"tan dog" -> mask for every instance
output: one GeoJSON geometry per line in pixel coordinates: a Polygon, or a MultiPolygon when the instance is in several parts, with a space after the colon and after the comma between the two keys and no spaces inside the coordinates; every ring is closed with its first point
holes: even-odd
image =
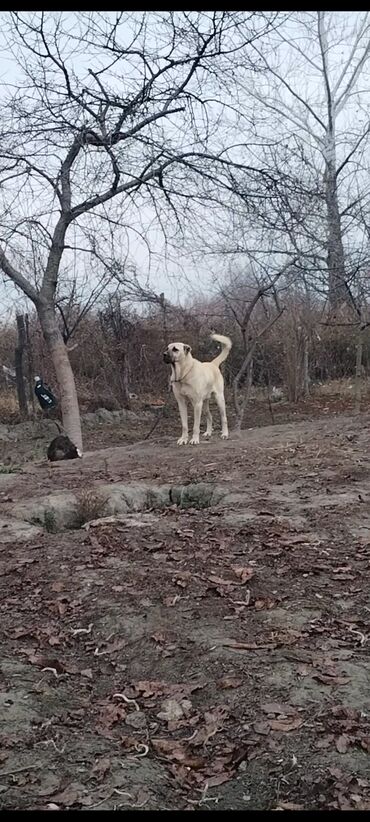
{"type": "Polygon", "coordinates": [[[194,414],[193,434],[190,444],[199,444],[200,424],[203,403],[205,404],[207,420],[207,426],[204,436],[210,437],[212,433],[212,417],[209,407],[209,399],[213,393],[220,411],[222,429],[221,438],[228,438],[228,428],[224,395],[224,381],[219,367],[227,358],[232,346],[231,341],[228,337],[212,333],[211,338],[221,344],[222,350],[216,358],[209,362],[202,362],[192,357],[190,346],[180,342],[170,343],[163,355],[164,361],[171,365],[171,384],[178,404],[182,426],[182,434],[178,441],[178,445],[188,444],[188,423],[187,400],[192,403],[194,414]]]}

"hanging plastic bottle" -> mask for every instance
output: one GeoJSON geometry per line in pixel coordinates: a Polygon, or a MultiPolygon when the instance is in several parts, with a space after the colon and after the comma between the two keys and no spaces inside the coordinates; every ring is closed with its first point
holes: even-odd
{"type": "Polygon", "coordinates": [[[35,384],[34,391],[40,405],[43,410],[50,410],[56,407],[57,401],[55,397],[49,387],[45,386],[40,376],[34,376],[35,384]]]}

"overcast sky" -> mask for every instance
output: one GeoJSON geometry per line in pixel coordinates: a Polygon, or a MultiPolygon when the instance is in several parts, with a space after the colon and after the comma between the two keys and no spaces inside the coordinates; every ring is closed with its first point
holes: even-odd
{"type": "MultiPolygon", "coordinates": [[[[196,255],[194,259],[181,257],[179,250],[172,249],[164,256],[163,236],[152,219],[153,215],[150,211],[142,215],[152,252],[149,258],[145,244],[140,238],[141,224],[131,226],[139,233],[130,233],[129,259],[136,262],[138,270],[145,277],[150,271],[150,281],[157,292],[163,291],[171,301],[185,300],[189,294],[214,287],[216,276],[221,276],[225,261],[221,258],[196,255]]],[[[285,76],[293,81],[297,92],[309,99],[314,107],[322,104],[324,97],[322,78],[314,66],[318,51],[317,43],[313,49],[311,66],[307,63],[306,56],[309,50],[302,20],[308,20],[309,12],[294,12],[281,33],[275,36],[275,49],[271,54],[271,45],[258,44],[258,48],[272,60],[275,68],[284,65],[285,76]],[[292,51],[291,42],[297,48],[292,51]]],[[[362,12],[333,12],[331,20],[330,34],[336,33],[341,41],[330,54],[330,69],[334,77],[339,77],[341,69],[353,43],[353,29],[360,26],[365,18],[362,12]]],[[[364,83],[357,94],[352,97],[338,124],[345,135],[344,123],[356,121],[356,129],[368,120],[367,110],[369,85],[364,83]]],[[[27,304],[24,297],[9,283],[0,287],[0,318],[5,319],[16,310],[24,310],[27,304]]],[[[1,45],[0,33],[0,82],[3,86],[16,85],[19,72],[16,63],[8,49],[1,45]]],[[[249,88],[245,90],[246,95],[253,91],[265,97],[274,93],[274,77],[263,79],[257,75],[251,78],[249,88]]],[[[263,110],[264,125],[259,124],[260,134],[265,130],[267,140],[275,137],[278,116],[271,111],[268,118],[263,110]]],[[[294,102],[285,88],[281,89],[281,100],[294,109],[294,102]]],[[[205,219],[203,231],[207,232],[206,223],[209,215],[205,206],[199,210],[199,220],[205,219]]],[[[85,71],[84,57],[79,56],[75,65],[85,71]]],[[[81,259],[70,259],[71,268],[81,266],[81,259]]],[[[344,153],[349,149],[342,139],[338,150],[344,153]]],[[[309,115],[307,119],[306,140],[311,127],[309,115]]],[[[73,21],[73,14],[68,12],[65,16],[73,21]]],[[[353,136],[352,130],[348,129],[349,141],[353,136]]],[[[312,147],[315,148],[315,140],[311,139],[312,147]]],[[[254,97],[258,113],[258,102],[254,97]]]]}

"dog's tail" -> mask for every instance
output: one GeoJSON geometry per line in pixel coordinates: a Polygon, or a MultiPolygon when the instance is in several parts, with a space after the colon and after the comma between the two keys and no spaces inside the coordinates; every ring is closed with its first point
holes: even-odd
{"type": "Polygon", "coordinates": [[[232,343],[229,337],[217,334],[212,334],[210,338],[220,343],[222,347],[220,354],[216,358],[211,361],[218,366],[227,359],[228,356],[232,347],[232,343]]]}

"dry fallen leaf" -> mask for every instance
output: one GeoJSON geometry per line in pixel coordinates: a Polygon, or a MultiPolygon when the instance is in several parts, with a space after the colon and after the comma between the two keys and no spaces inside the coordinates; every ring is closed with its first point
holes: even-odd
{"type": "Polygon", "coordinates": [[[334,738],[334,734],[328,734],[328,735],[319,739],[315,741],[315,747],[319,749],[324,749],[329,747],[332,743],[334,738]]]}
{"type": "Polygon", "coordinates": [[[271,609],[275,606],[276,602],[272,598],[268,597],[267,597],[263,599],[262,598],[255,600],[254,604],[254,608],[257,610],[267,609],[271,609]]]}
{"type": "Polygon", "coordinates": [[[139,694],[145,699],[154,696],[170,695],[180,699],[204,687],[204,684],[178,683],[172,683],[155,680],[141,680],[136,682],[132,686],[134,692],[139,694]]]}
{"type": "Polygon", "coordinates": [[[80,672],[81,676],[83,676],[90,679],[93,679],[93,673],[91,668],[85,668],[87,669],[82,669],[80,672]]]}
{"type": "Polygon", "coordinates": [[[161,706],[161,711],[157,715],[158,718],[163,720],[167,722],[175,721],[182,718],[184,715],[183,709],[178,701],[174,699],[169,698],[164,701],[161,706]]]}
{"type": "Polygon", "coordinates": [[[32,635],[33,631],[30,627],[26,628],[21,626],[22,627],[16,628],[15,628],[11,634],[9,632],[9,636],[13,636],[11,637],[15,639],[21,638],[32,635]]]}
{"type": "Polygon", "coordinates": [[[297,713],[297,709],[287,704],[270,702],[272,703],[265,703],[261,705],[261,709],[266,713],[276,714],[288,716],[295,716],[297,713]]]}
{"type": "Polygon", "coordinates": [[[222,730],[224,721],[228,715],[228,709],[223,706],[219,706],[208,713],[207,710],[204,715],[204,726],[198,730],[192,744],[197,746],[206,744],[209,740],[222,730]]]}
{"type": "Polygon", "coordinates": [[[267,721],[258,721],[254,723],[253,723],[252,727],[255,732],[262,735],[267,735],[269,734],[271,729],[270,727],[270,723],[267,721]]]}
{"type": "Polygon", "coordinates": [[[231,566],[236,575],[241,581],[243,585],[252,578],[254,574],[254,570],[247,566],[231,566]]]}
{"type": "Polygon", "coordinates": [[[212,776],[207,778],[207,782],[208,788],[216,787],[232,779],[234,775],[234,771],[227,771],[214,776],[212,776]]]}
{"type": "Polygon", "coordinates": [[[163,604],[167,607],[172,607],[179,601],[180,597],[177,593],[176,595],[172,596],[165,596],[163,599],[163,604]]]}
{"type": "Polygon", "coordinates": [[[208,577],[208,581],[215,585],[228,586],[233,585],[233,583],[231,580],[227,580],[216,575],[211,575],[208,577]]]}
{"type": "Polygon", "coordinates": [[[60,593],[64,588],[65,587],[64,582],[60,581],[57,581],[51,584],[51,590],[55,592],[60,593]]]}
{"type": "Polygon", "coordinates": [[[110,642],[102,642],[100,647],[98,649],[98,653],[95,652],[95,655],[99,656],[108,655],[124,649],[128,642],[124,639],[115,638],[110,642]]]}
{"type": "Polygon", "coordinates": [[[276,645],[271,643],[269,644],[258,644],[254,642],[245,642],[239,641],[232,639],[226,639],[222,641],[222,647],[227,647],[231,649],[243,651],[244,650],[275,649],[276,645]]]}
{"type": "Polygon", "coordinates": [[[150,638],[154,640],[156,642],[160,644],[164,644],[166,642],[166,638],[164,634],[160,632],[155,632],[157,633],[152,634],[150,638]]]}
{"type": "Polygon", "coordinates": [[[72,782],[61,792],[53,796],[53,798],[57,804],[61,803],[62,805],[71,806],[80,802],[87,792],[85,787],[80,783],[76,782],[72,782]]]}
{"type": "Polygon", "coordinates": [[[125,720],[127,713],[126,708],[121,704],[116,704],[108,703],[102,707],[99,716],[98,724],[102,727],[110,729],[115,725],[125,720]]]}
{"type": "Polygon", "coordinates": [[[304,805],[298,804],[299,803],[287,802],[280,802],[278,806],[273,810],[277,811],[282,810],[282,811],[287,810],[293,811],[298,810],[296,811],[305,810],[304,805]]]}
{"type": "Polygon", "coordinates": [[[111,766],[111,762],[109,758],[103,757],[96,761],[91,771],[91,776],[93,776],[99,780],[103,780],[106,775],[109,771],[111,766]]]}
{"type": "Polygon", "coordinates": [[[350,741],[348,737],[344,734],[343,734],[336,738],[335,743],[336,748],[339,753],[346,753],[350,744],[350,741]]]}
{"type": "Polygon", "coordinates": [[[59,675],[66,672],[67,668],[65,664],[57,659],[48,657],[44,655],[31,652],[27,652],[28,660],[31,664],[34,664],[43,668],[47,668],[57,671],[55,672],[59,675]]]}
{"type": "Polygon", "coordinates": [[[297,667],[297,672],[301,677],[305,677],[311,675],[312,673],[312,666],[309,665],[305,663],[299,663],[297,667]]]}
{"type": "Polygon", "coordinates": [[[230,689],[237,688],[243,684],[243,679],[233,676],[225,676],[219,680],[218,679],[217,685],[222,689],[230,689]]]}
{"type": "Polygon", "coordinates": [[[272,730],[287,732],[298,729],[303,723],[303,719],[299,717],[285,720],[284,719],[278,720],[270,720],[269,722],[272,730]]]}
{"type": "Polygon", "coordinates": [[[346,684],[350,681],[350,677],[344,676],[334,676],[317,673],[313,673],[312,676],[316,679],[325,684],[332,685],[342,685],[346,684]]]}
{"type": "Polygon", "coordinates": [[[156,738],[158,739],[152,739],[152,746],[157,753],[165,758],[185,765],[186,768],[197,769],[203,768],[206,763],[203,757],[191,754],[182,744],[175,740],[156,738]]]}

